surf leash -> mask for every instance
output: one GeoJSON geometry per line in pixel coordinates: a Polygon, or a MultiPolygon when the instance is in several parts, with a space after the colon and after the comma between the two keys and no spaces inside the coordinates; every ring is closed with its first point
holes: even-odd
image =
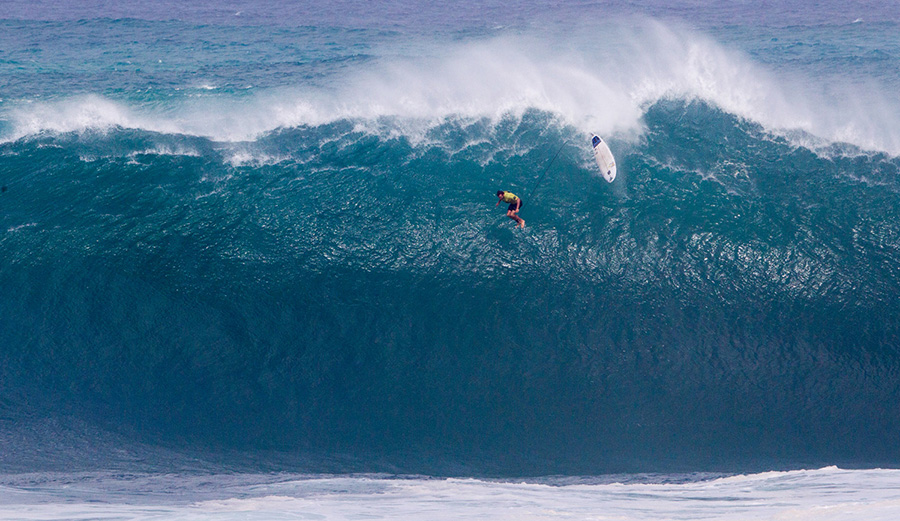
{"type": "Polygon", "coordinates": [[[556,153],[549,163],[547,167],[543,173],[539,178],[531,190],[527,194],[526,198],[530,200],[532,196],[535,192],[540,183],[549,171],[555,161],[561,152],[563,148],[568,142],[568,140],[561,145],[556,153]]]}

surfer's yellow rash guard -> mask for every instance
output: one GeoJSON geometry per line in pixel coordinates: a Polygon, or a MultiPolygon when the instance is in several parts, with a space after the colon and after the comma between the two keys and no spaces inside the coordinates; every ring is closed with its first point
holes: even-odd
{"type": "Polygon", "coordinates": [[[514,194],[510,192],[504,192],[503,198],[502,199],[504,203],[511,204],[515,204],[518,200],[519,198],[514,194]]]}

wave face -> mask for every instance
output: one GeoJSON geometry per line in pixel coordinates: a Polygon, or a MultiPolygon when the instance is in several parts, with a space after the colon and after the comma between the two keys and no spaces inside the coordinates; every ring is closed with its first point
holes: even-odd
{"type": "MultiPolygon", "coordinates": [[[[685,30],[639,20],[638,27],[651,37],[644,58],[677,42],[697,59],[687,76],[630,57],[614,65],[645,72],[624,84],[603,77],[571,53],[554,62],[504,36],[419,58],[402,57],[405,43],[361,57],[325,56],[297,86],[271,84],[255,90],[219,84],[148,92],[79,89],[30,97],[24,75],[8,80],[17,97],[3,101],[0,152],[0,289],[0,424],[9,433],[32,421],[41,435],[6,435],[3,443],[37,462],[47,443],[85,448],[59,432],[97,429],[110,447],[129,442],[215,452],[345,455],[356,463],[343,469],[532,474],[765,468],[817,464],[899,464],[900,192],[892,102],[866,109],[880,114],[835,126],[826,114],[817,120],[813,91],[793,92],[780,74],[685,30]],[[619,176],[611,186],[601,180],[590,155],[588,128],[604,133],[617,156],[619,176]],[[527,228],[519,232],[494,204],[498,188],[524,195],[527,228]],[[520,58],[515,79],[473,82],[464,66],[472,58],[476,72],[520,58]],[[600,96],[597,110],[577,113],[577,76],[600,96]],[[740,91],[745,71],[762,71],[750,90],[740,91]],[[510,95],[505,80],[529,87],[510,95]],[[69,426],[47,427],[47,417],[69,426]]],[[[144,26],[150,22],[112,20],[59,23],[77,33],[101,24],[144,26]]],[[[219,78],[231,70],[213,56],[219,78]]],[[[3,22],[31,32],[30,22],[3,22]]],[[[245,74],[276,81],[259,69],[245,74]]],[[[166,69],[148,72],[162,83],[166,69]]],[[[834,107],[850,115],[853,102],[834,107]]]]}

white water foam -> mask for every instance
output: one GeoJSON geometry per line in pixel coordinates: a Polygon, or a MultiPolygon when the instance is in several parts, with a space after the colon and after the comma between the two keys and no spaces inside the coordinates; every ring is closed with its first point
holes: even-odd
{"type": "Polygon", "coordinates": [[[404,479],[373,477],[207,476],[152,475],[148,476],[120,475],[93,478],[85,476],[40,476],[34,480],[6,477],[0,489],[0,518],[11,521],[113,519],[149,520],[156,519],[225,520],[317,519],[340,520],[378,519],[435,521],[465,519],[508,520],[551,520],[564,519],[638,521],[697,520],[741,520],[892,521],[900,517],[900,470],[843,470],[833,467],[809,471],[776,472],[673,484],[625,483],[555,485],[551,482],[495,482],[472,479],[404,479]]]}
{"type": "Polygon", "coordinates": [[[135,128],[156,132],[202,136],[222,142],[250,141],[276,129],[351,120],[372,131],[390,131],[421,140],[427,130],[452,118],[497,120],[533,109],[556,113],[562,121],[580,130],[625,139],[641,135],[643,111],[656,100],[669,98],[705,100],[733,114],[759,123],[772,132],[802,131],[829,142],[847,142],[865,149],[900,154],[900,106],[893,95],[873,81],[792,77],[788,73],[769,70],[738,51],[732,50],[693,30],[656,21],[619,20],[600,27],[582,27],[561,35],[520,34],[449,44],[423,43],[417,56],[384,57],[375,64],[362,65],[331,78],[328,87],[299,86],[260,91],[248,96],[233,97],[223,93],[197,98],[182,98],[166,108],[137,106],[97,95],[79,96],[58,101],[15,104],[4,116],[11,128],[3,138],[7,141],[45,132],[77,132],[89,129],[135,128]]]}

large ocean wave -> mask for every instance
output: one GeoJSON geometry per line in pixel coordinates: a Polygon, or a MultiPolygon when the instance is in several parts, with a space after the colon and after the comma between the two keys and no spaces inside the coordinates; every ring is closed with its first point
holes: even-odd
{"type": "Polygon", "coordinates": [[[359,62],[341,63],[313,81],[253,88],[213,81],[142,91],[69,92],[2,100],[0,107],[0,419],[8,464],[22,468],[53,467],[66,456],[78,466],[105,465],[100,449],[85,450],[85,431],[102,446],[137,445],[259,456],[284,464],[284,454],[332,458],[329,469],[516,474],[759,468],[822,464],[897,464],[900,239],[898,106],[880,85],[835,78],[825,86],[758,64],[746,55],[676,25],[640,21],[608,29],[617,46],[581,47],[586,27],[552,41],[522,34],[410,47],[386,45],[359,62]],[[590,131],[601,133],[616,153],[620,175],[612,185],[598,177],[588,145],[590,131]],[[523,195],[526,230],[516,230],[495,203],[498,188],[523,195]]]}
{"type": "Polygon", "coordinates": [[[702,101],[661,100],[644,111],[639,141],[611,139],[621,174],[612,186],[597,178],[581,129],[561,123],[559,114],[533,109],[497,118],[448,118],[416,139],[362,129],[355,119],[287,128],[242,143],[124,128],[34,135],[1,145],[0,164],[4,181],[0,321],[5,422],[62,411],[140,441],[197,447],[353,453],[369,461],[440,472],[465,464],[484,472],[662,470],[786,462],[894,461],[896,449],[897,352],[900,279],[897,158],[844,146],[819,155],[742,118],[702,101]],[[527,229],[516,232],[493,204],[500,187],[524,195],[527,229]]]}

